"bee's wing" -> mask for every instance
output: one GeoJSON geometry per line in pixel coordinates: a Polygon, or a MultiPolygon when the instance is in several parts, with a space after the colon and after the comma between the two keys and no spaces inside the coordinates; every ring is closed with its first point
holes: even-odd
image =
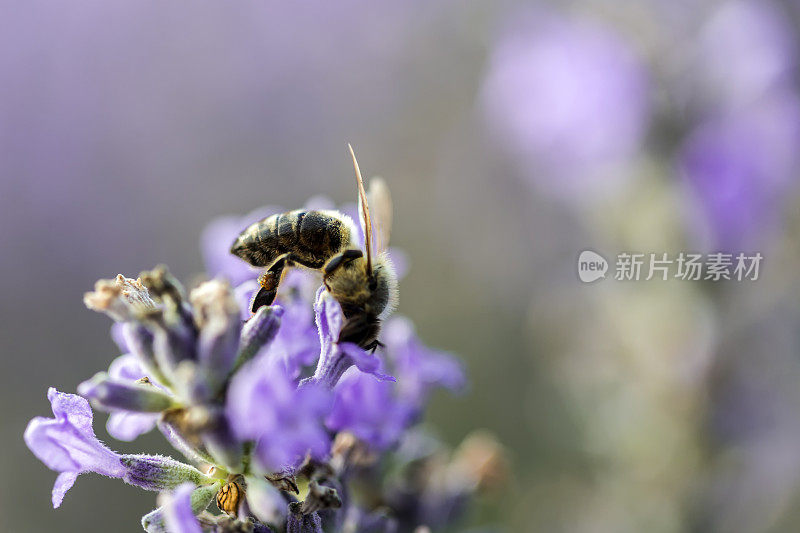
{"type": "Polygon", "coordinates": [[[365,192],[360,169],[351,145],[347,144],[352,157],[358,186],[358,201],[359,219],[365,238],[365,250],[367,258],[367,271],[372,272],[372,225],[367,197],[365,192]]]}
{"type": "Polygon", "coordinates": [[[375,236],[376,250],[379,253],[384,251],[388,248],[392,225],[392,219],[393,213],[391,196],[386,181],[379,177],[375,177],[370,180],[367,196],[375,228],[374,238],[375,236]]]}

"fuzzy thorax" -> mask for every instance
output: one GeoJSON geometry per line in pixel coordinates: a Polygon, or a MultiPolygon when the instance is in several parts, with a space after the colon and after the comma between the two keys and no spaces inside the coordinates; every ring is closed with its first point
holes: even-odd
{"type": "Polygon", "coordinates": [[[382,319],[388,317],[397,305],[397,279],[394,268],[387,253],[383,252],[373,258],[372,277],[368,274],[366,257],[361,257],[351,261],[335,271],[327,278],[326,283],[333,297],[341,304],[344,309],[358,309],[382,319]]]}

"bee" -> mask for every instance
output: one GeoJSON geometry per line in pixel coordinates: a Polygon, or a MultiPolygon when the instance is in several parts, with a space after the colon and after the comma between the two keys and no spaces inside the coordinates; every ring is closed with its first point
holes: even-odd
{"type": "Polygon", "coordinates": [[[391,199],[385,183],[379,179],[373,179],[370,184],[369,201],[353,149],[348,145],[355,170],[358,192],[359,220],[365,239],[363,251],[354,243],[355,225],[349,216],[334,210],[296,210],[270,216],[251,225],[238,236],[231,248],[230,252],[256,267],[267,267],[258,278],[260,287],[251,302],[251,311],[272,303],[287,267],[298,266],[322,272],[324,286],[341,305],[346,321],[340,333],[339,342],[353,342],[365,349],[374,351],[381,343],[377,340],[381,322],[393,311],[397,301],[397,278],[392,264],[386,252],[391,226],[391,199]],[[376,215],[377,232],[373,233],[370,202],[376,215]]]}
{"type": "Polygon", "coordinates": [[[216,494],[216,503],[218,508],[229,515],[237,516],[240,504],[245,499],[245,491],[241,484],[236,481],[227,481],[216,494]]]}

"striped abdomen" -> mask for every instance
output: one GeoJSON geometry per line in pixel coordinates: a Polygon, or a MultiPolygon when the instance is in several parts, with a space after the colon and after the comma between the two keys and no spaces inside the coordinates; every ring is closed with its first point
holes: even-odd
{"type": "Polygon", "coordinates": [[[291,253],[294,261],[309,268],[321,269],[327,261],[350,244],[350,226],[344,221],[344,216],[334,211],[312,211],[296,210],[289,212],[270,216],[255,223],[243,231],[232,245],[230,252],[254,266],[263,267],[269,266],[281,255],[291,253]]]}

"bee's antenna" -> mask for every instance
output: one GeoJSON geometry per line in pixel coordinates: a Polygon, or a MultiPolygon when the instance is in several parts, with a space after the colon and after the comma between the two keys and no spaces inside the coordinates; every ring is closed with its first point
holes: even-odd
{"type": "Polygon", "coordinates": [[[352,147],[348,142],[348,147],[352,157],[357,181],[359,197],[359,206],[361,211],[360,215],[363,221],[363,225],[365,236],[365,242],[367,262],[367,271],[369,276],[372,277],[372,266],[371,262],[372,248],[372,226],[367,198],[360,169],[352,147]]]}

